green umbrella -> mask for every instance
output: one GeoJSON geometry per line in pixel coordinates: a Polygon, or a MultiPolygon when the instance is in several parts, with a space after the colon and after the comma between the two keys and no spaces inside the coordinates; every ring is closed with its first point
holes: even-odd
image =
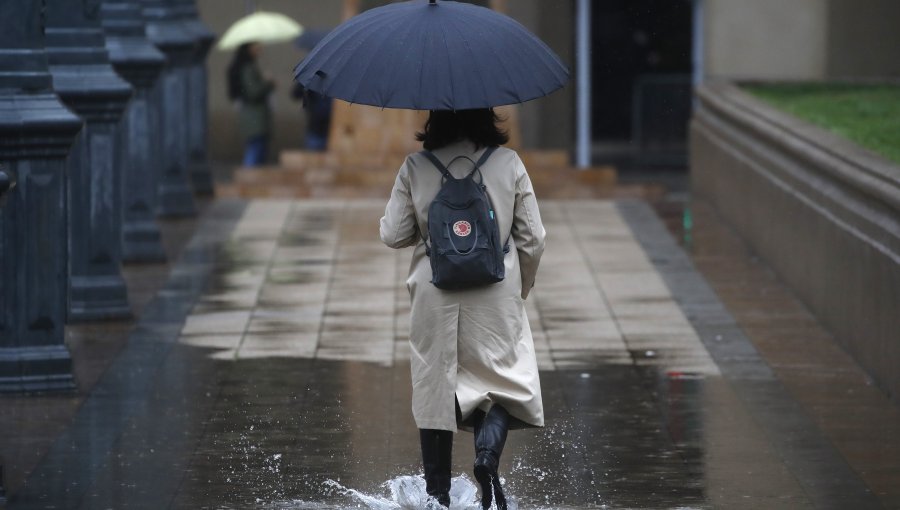
{"type": "Polygon", "coordinates": [[[303,32],[303,27],[298,23],[289,17],[279,13],[260,11],[244,17],[233,24],[226,32],[219,42],[217,47],[221,50],[231,50],[244,44],[253,42],[266,43],[273,43],[284,42],[293,40],[303,32]]]}

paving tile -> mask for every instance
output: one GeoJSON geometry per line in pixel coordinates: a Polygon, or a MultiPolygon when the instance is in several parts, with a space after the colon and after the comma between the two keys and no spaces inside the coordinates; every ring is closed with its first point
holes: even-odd
{"type": "Polygon", "coordinates": [[[234,333],[232,334],[241,333],[245,330],[250,319],[251,312],[247,311],[232,311],[228,312],[214,312],[191,315],[186,319],[182,334],[187,335],[206,335],[216,333],[223,334],[234,333]]]}

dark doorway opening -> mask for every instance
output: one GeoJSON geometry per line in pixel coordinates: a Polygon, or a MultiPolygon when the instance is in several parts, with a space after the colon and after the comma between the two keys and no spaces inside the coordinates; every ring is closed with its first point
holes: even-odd
{"type": "Polygon", "coordinates": [[[592,88],[593,160],[598,163],[614,164],[622,169],[655,167],[682,168],[686,167],[686,137],[691,105],[692,0],[595,0],[592,5],[592,88]]]}

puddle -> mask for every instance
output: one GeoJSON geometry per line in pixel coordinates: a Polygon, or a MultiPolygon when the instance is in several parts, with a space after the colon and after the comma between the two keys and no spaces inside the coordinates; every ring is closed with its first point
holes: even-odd
{"type": "MultiPolygon", "coordinates": [[[[382,484],[380,492],[368,493],[344,486],[333,480],[324,481],[323,493],[331,502],[315,502],[299,500],[264,503],[258,501],[260,509],[269,510],[445,510],[437,502],[429,498],[425,491],[425,482],[422,476],[407,476],[395,477],[382,484]],[[341,499],[346,501],[334,502],[341,499]]],[[[476,484],[466,476],[463,475],[452,479],[450,495],[451,499],[450,510],[482,510],[476,484]]],[[[545,505],[521,507],[513,494],[507,489],[506,493],[509,510],[577,510],[610,509],[608,505],[598,505],[576,509],[568,506],[545,505]]],[[[678,507],[673,510],[697,510],[691,507],[678,507]]],[[[505,485],[505,480],[501,476],[501,480],[505,485]]],[[[491,509],[497,509],[492,503],[491,509]]]]}
{"type": "MultiPolygon", "coordinates": [[[[444,510],[439,504],[428,496],[425,490],[425,482],[423,476],[400,476],[381,484],[381,493],[367,493],[351,488],[346,487],[335,481],[329,480],[324,483],[324,493],[334,499],[345,498],[345,503],[334,503],[299,501],[281,501],[262,505],[259,507],[268,510],[329,510],[352,509],[385,510],[444,510]]],[[[477,487],[470,479],[463,475],[452,479],[450,495],[451,499],[450,510],[481,510],[477,487]]],[[[519,506],[513,495],[507,494],[508,506],[509,510],[518,510],[519,506]]]]}

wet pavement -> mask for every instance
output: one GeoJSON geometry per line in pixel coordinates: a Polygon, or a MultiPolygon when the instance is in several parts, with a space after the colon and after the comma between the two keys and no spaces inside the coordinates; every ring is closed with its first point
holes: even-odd
{"type": "MultiPolygon", "coordinates": [[[[377,225],[384,203],[364,200],[219,201],[210,208],[160,290],[147,305],[108,368],[68,412],[73,416],[22,483],[11,486],[9,508],[401,508],[396,501],[420,497],[420,490],[406,476],[419,474],[418,441],[411,415],[407,340],[409,303],[404,283],[411,250],[389,251],[378,241],[377,225]]],[[[502,466],[508,489],[521,508],[900,508],[900,457],[895,456],[900,430],[898,410],[842,361],[836,376],[825,381],[836,395],[805,392],[793,364],[771,360],[785,351],[758,341],[746,321],[754,318],[735,290],[721,299],[696,267],[697,246],[682,250],[651,207],[639,200],[542,201],[549,244],[528,309],[540,364],[547,428],[511,433],[502,466]],[[852,409],[865,409],[880,422],[868,426],[868,443],[852,433],[852,409]],[[831,405],[848,387],[857,392],[844,407],[831,405]],[[822,408],[848,416],[822,420],[822,408]]],[[[453,472],[468,475],[472,458],[471,434],[457,434],[453,472]]],[[[5,439],[26,438],[41,416],[33,412],[2,421],[14,429],[5,439]]],[[[779,310],[789,310],[788,298],[782,297],[779,310]]],[[[776,288],[757,276],[760,288],[776,288]]],[[[6,457],[7,471],[19,463],[6,457]]]]}

